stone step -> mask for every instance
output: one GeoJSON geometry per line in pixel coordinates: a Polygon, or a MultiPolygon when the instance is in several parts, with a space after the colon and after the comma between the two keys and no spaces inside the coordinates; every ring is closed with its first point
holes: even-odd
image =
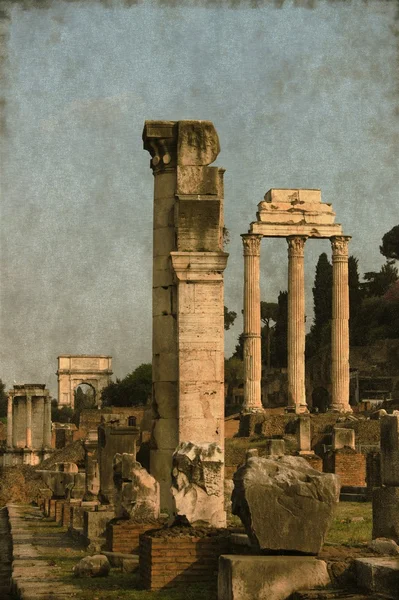
{"type": "Polygon", "coordinates": [[[385,596],[373,594],[371,595],[358,592],[338,589],[329,589],[319,590],[315,589],[313,590],[306,590],[295,592],[290,598],[290,600],[387,600],[385,596]]]}
{"type": "Polygon", "coordinates": [[[362,494],[352,493],[342,493],[341,491],[340,495],[340,499],[339,497],[340,502],[366,502],[370,500],[366,496],[362,494]]]}

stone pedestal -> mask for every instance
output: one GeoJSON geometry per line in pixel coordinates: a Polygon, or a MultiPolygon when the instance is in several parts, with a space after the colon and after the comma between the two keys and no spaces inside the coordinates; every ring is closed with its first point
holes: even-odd
{"type": "Polygon", "coordinates": [[[297,424],[297,433],[298,451],[299,455],[305,455],[314,454],[311,447],[311,422],[310,417],[299,417],[297,424]]]}
{"type": "Polygon", "coordinates": [[[260,556],[222,555],[219,560],[218,585],[218,600],[284,600],[291,596],[296,591],[321,587],[328,585],[330,581],[326,563],[313,557],[301,556],[260,556]]]}
{"type": "Polygon", "coordinates": [[[390,487],[374,488],[372,495],[373,521],[373,526],[372,535],[373,539],[380,537],[384,537],[392,539],[399,544],[399,487],[390,487]]]}
{"type": "Polygon", "coordinates": [[[331,348],[332,358],[331,372],[332,398],[331,409],[340,412],[352,412],[349,402],[349,298],[348,275],[348,242],[351,238],[348,236],[335,236],[331,238],[333,271],[332,325],[332,344],[331,348]]]}
{"type": "Polygon", "coordinates": [[[242,238],[244,251],[244,395],[243,412],[256,412],[263,411],[261,396],[261,326],[260,303],[260,248],[262,236],[258,235],[244,234],[242,238]]]}
{"type": "Polygon", "coordinates": [[[333,432],[333,441],[332,448],[335,452],[335,450],[339,450],[345,447],[351,448],[355,451],[355,432],[353,429],[338,427],[334,427],[333,432]]]}
{"type": "Polygon", "coordinates": [[[381,481],[383,485],[390,486],[399,486],[399,417],[395,415],[389,415],[382,417],[380,423],[381,467],[381,481]]]}
{"type": "Polygon", "coordinates": [[[287,240],[288,244],[288,410],[293,412],[300,413],[308,412],[305,393],[305,300],[304,277],[304,254],[305,236],[288,236],[287,240]]]}

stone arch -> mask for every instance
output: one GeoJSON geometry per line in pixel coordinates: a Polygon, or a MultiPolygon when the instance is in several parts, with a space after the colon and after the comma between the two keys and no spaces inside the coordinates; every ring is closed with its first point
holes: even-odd
{"type": "Polygon", "coordinates": [[[89,385],[94,389],[96,406],[100,407],[101,397],[101,390],[109,384],[111,380],[112,370],[112,357],[107,355],[60,355],[58,358],[58,368],[57,372],[58,380],[58,402],[60,406],[69,406],[74,409],[74,392],[76,388],[83,384],[89,385]]]}

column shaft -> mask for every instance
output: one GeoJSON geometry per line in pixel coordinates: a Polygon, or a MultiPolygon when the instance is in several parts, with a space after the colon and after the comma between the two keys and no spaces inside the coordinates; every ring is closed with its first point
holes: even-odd
{"type": "Polygon", "coordinates": [[[44,425],[43,434],[43,445],[46,449],[51,447],[51,402],[50,398],[44,398],[44,412],[43,427],[44,425]]]}
{"type": "Polygon", "coordinates": [[[8,396],[7,409],[7,447],[10,448],[13,446],[12,431],[13,433],[13,399],[11,395],[8,396]]]}
{"type": "Polygon", "coordinates": [[[288,244],[288,298],[288,410],[298,413],[308,412],[306,403],[305,388],[305,300],[304,277],[304,254],[305,236],[291,236],[287,238],[288,244]]]}
{"type": "Polygon", "coordinates": [[[263,411],[261,397],[261,327],[260,304],[260,247],[262,236],[253,234],[242,234],[244,250],[244,397],[243,412],[263,411]]]}
{"type": "Polygon", "coordinates": [[[31,396],[26,396],[26,447],[31,449],[32,445],[32,400],[31,396]]]}
{"type": "Polygon", "coordinates": [[[348,274],[348,244],[350,237],[344,236],[336,236],[331,238],[333,270],[332,325],[332,361],[331,370],[332,398],[331,409],[340,412],[352,412],[349,402],[349,297],[348,274]]]}

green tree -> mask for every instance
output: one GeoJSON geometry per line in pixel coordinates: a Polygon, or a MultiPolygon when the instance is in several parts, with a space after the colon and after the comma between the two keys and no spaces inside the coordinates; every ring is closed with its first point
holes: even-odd
{"type": "Polygon", "coordinates": [[[51,418],[52,422],[65,423],[70,423],[74,412],[72,408],[68,406],[63,406],[59,407],[58,403],[54,398],[51,402],[51,418]]]}
{"type": "Polygon", "coordinates": [[[332,283],[333,281],[332,266],[327,257],[326,253],[322,253],[319,257],[316,269],[313,291],[314,309],[314,331],[316,339],[320,336],[323,326],[331,320],[332,316],[332,283]]]}
{"type": "Polygon", "coordinates": [[[6,417],[7,415],[7,401],[6,386],[5,382],[4,384],[1,378],[0,379],[0,417],[6,417]]]}
{"type": "Polygon", "coordinates": [[[389,259],[399,260],[399,225],[395,225],[391,230],[384,234],[382,240],[382,244],[379,249],[382,255],[389,259]]]}
{"type": "Polygon", "coordinates": [[[151,363],[143,363],[132,372],[122,379],[117,379],[116,382],[112,382],[101,391],[102,402],[104,406],[132,406],[145,405],[151,396],[152,386],[152,367],[151,363]]]}
{"type": "Polygon", "coordinates": [[[379,272],[365,272],[364,277],[365,281],[362,285],[363,290],[366,297],[381,297],[386,293],[393,283],[395,283],[398,279],[398,268],[394,266],[394,261],[387,261],[381,268],[379,272]]]}
{"type": "Polygon", "coordinates": [[[234,322],[237,316],[237,313],[233,311],[229,311],[227,307],[225,305],[224,307],[224,328],[225,330],[229,330],[234,324],[234,322]]]}
{"type": "Polygon", "coordinates": [[[277,306],[276,323],[274,329],[272,352],[272,361],[275,366],[281,368],[287,368],[287,347],[288,325],[288,291],[279,291],[277,306]]]}
{"type": "Polygon", "coordinates": [[[225,360],[225,383],[227,387],[226,402],[228,405],[232,398],[234,388],[243,383],[244,379],[244,366],[242,360],[234,356],[233,356],[225,360]]]}
{"type": "Polygon", "coordinates": [[[263,300],[261,303],[261,320],[264,325],[262,329],[262,333],[265,340],[265,352],[262,352],[263,363],[264,361],[269,370],[271,366],[271,339],[273,334],[274,328],[271,323],[275,324],[277,320],[278,310],[278,303],[265,302],[263,300]]]}
{"type": "Polygon", "coordinates": [[[349,318],[350,340],[352,345],[356,345],[357,334],[356,327],[356,317],[361,309],[363,298],[363,294],[361,289],[360,280],[358,269],[358,259],[353,256],[349,256],[348,265],[349,300],[350,320],[349,318]]]}

